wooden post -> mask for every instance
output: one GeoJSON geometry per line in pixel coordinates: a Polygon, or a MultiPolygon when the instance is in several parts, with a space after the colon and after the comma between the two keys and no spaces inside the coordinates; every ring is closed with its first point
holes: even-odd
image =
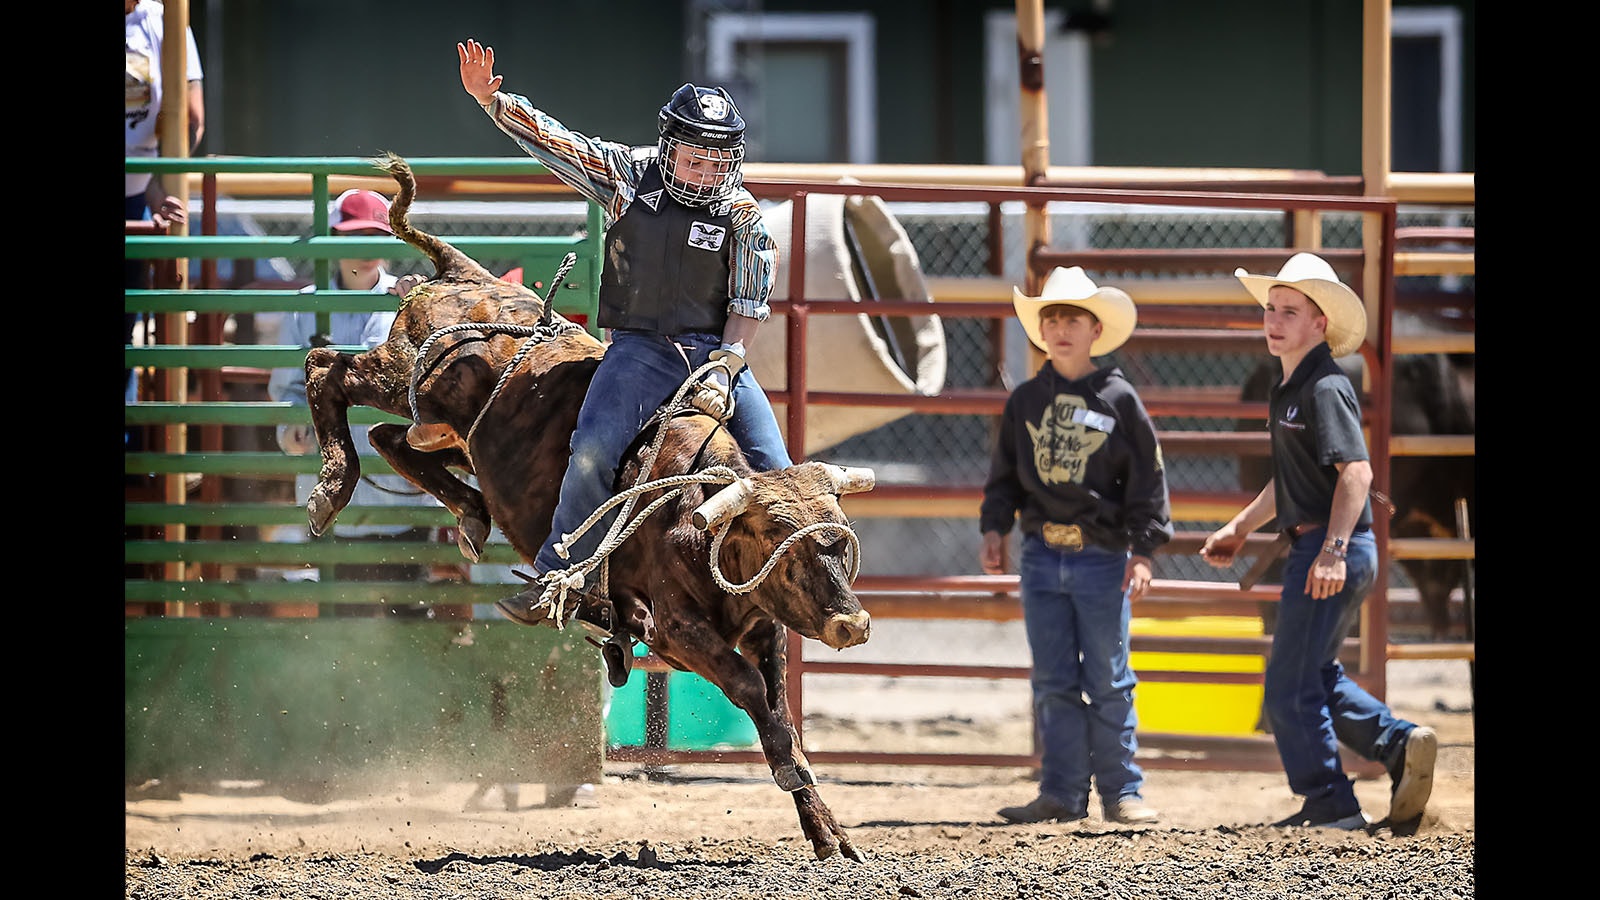
{"type": "MultiPolygon", "coordinates": [[[[1042,0],[1016,0],[1016,17],[1018,40],[1019,80],[1021,95],[1019,107],[1021,130],[1020,138],[1023,185],[1031,185],[1035,180],[1047,177],[1049,169],[1049,129],[1044,74],[1044,58],[1045,32],[1042,0]]],[[[1024,293],[1037,297],[1042,280],[1032,269],[1033,252],[1051,243],[1051,233],[1047,204],[1030,202],[1025,206],[1023,274],[1024,293]]],[[[1043,355],[1029,343],[1029,371],[1042,364],[1043,355]]]]}
{"type": "MultiPolygon", "coordinates": [[[[1387,196],[1391,149],[1391,31],[1390,0],[1363,0],[1362,113],[1362,172],[1366,197],[1387,196]]],[[[1387,354],[1383,338],[1389,331],[1387,322],[1381,322],[1383,277],[1391,269],[1383,265],[1382,252],[1394,250],[1385,246],[1385,217],[1378,213],[1363,213],[1361,233],[1364,260],[1361,294],[1367,313],[1367,340],[1374,346],[1379,372],[1368,366],[1369,381],[1389,389],[1392,376],[1392,357],[1387,354]]],[[[1373,693],[1382,700],[1386,695],[1387,628],[1388,604],[1363,604],[1361,631],[1361,671],[1373,678],[1373,693]]],[[[1375,596],[1387,597],[1389,552],[1380,550],[1378,573],[1373,590],[1375,596]]],[[[1385,400],[1376,412],[1374,428],[1386,442],[1390,432],[1389,403],[1385,400]]],[[[1381,454],[1385,471],[1375,478],[1374,487],[1388,488],[1387,470],[1389,453],[1381,454]]],[[[1387,537],[1387,521],[1375,523],[1375,532],[1387,537]]]]}
{"type": "MultiPolygon", "coordinates": [[[[1363,0],[1362,131],[1362,172],[1366,197],[1390,196],[1389,181],[1391,158],[1391,29],[1390,0],[1363,0]]],[[[1361,293],[1368,313],[1368,341],[1376,341],[1378,304],[1382,271],[1379,256],[1383,249],[1381,242],[1381,216],[1375,212],[1362,215],[1362,242],[1365,260],[1361,293]]]]}
{"type": "MultiPolygon", "coordinates": [[[[162,125],[159,140],[162,154],[175,157],[188,157],[187,57],[188,0],[166,0],[163,14],[164,36],[161,61],[163,92],[160,111],[162,125]]],[[[186,402],[188,370],[184,368],[171,368],[164,371],[164,399],[174,402],[186,402]]],[[[168,341],[174,344],[188,344],[187,318],[184,312],[164,313],[164,330],[168,341]]],[[[166,502],[176,504],[186,503],[186,473],[174,473],[166,476],[164,486],[166,502]]],[[[165,451],[171,453],[181,453],[187,450],[186,425],[179,423],[165,427],[165,451]]],[[[157,174],[167,192],[187,198],[188,173],[157,174]]],[[[164,579],[177,581],[185,580],[185,565],[181,562],[164,563],[164,579]]],[[[186,525],[167,524],[163,532],[166,541],[184,541],[186,536],[186,525]]],[[[173,262],[180,287],[186,282],[187,259],[173,262]]],[[[187,222],[172,226],[168,234],[188,236],[187,222]]],[[[184,615],[184,604],[169,604],[168,615],[184,615]]]]}

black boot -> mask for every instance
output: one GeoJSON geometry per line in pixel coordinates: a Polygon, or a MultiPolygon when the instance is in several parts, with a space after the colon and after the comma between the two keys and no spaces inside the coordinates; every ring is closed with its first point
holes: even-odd
{"type": "Polygon", "coordinates": [[[631,635],[622,632],[609,637],[601,646],[602,656],[606,664],[608,681],[613,688],[623,688],[629,679],[634,659],[633,648],[634,641],[631,635]]]}

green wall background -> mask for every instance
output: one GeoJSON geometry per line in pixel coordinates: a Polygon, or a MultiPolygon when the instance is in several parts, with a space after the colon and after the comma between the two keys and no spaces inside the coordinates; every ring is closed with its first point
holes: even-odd
{"type": "MultiPolygon", "coordinates": [[[[221,90],[208,90],[208,121],[221,123],[194,152],[267,156],[360,156],[390,149],[407,156],[499,156],[518,152],[460,89],[454,43],[470,36],[494,46],[507,89],[524,94],[578,131],[624,142],[653,142],[656,110],[674,88],[688,78],[683,4],[650,0],[554,3],[389,1],[381,5],[310,0],[190,0],[191,19],[208,73],[221,64],[221,90]]],[[[1097,165],[1215,166],[1310,168],[1338,175],[1360,174],[1361,4],[1359,0],[1114,0],[1109,30],[1094,46],[1094,154],[1097,165]]],[[[877,23],[879,162],[905,164],[973,164],[983,160],[983,18],[989,10],[1015,10],[1015,3],[969,0],[883,0],[827,4],[767,0],[757,4],[764,12],[868,11],[877,23]]],[[[1475,171],[1475,1],[1448,3],[1395,2],[1393,6],[1454,6],[1464,19],[1463,170],[1475,171]]],[[[1088,8],[1086,0],[1046,9],[1088,8]]]]}

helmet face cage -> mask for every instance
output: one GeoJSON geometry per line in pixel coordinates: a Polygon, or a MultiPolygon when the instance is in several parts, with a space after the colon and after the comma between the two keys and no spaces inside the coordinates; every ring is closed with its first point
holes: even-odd
{"type": "Polygon", "coordinates": [[[690,206],[700,206],[729,198],[742,182],[739,171],[744,155],[744,122],[726,89],[699,87],[685,82],[659,112],[659,158],[666,189],[678,202],[690,206]]]}
{"type": "Polygon", "coordinates": [[[677,138],[663,136],[660,140],[660,159],[665,187],[676,200],[688,206],[700,206],[729,198],[741,182],[740,167],[744,154],[743,143],[733,147],[704,147],[677,138]]]}

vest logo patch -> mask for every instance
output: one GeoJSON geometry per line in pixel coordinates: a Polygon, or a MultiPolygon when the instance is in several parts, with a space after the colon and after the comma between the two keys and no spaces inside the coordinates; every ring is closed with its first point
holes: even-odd
{"type": "Polygon", "coordinates": [[[690,230],[687,241],[689,246],[712,251],[719,251],[723,243],[727,231],[724,227],[696,221],[691,223],[690,230]]]}
{"type": "Polygon", "coordinates": [[[658,189],[654,191],[639,195],[639,199],[643,201],[652,211],[656,211],[658,207],[659,201],[664,189],[658,189]]]}
{"type": "Polygon", "coordinates": [[[709,208],[709,213],[714,216],[719,217],[726,216],[731,213],[732,201],[720,201],[712,204],[709,208]]]}

